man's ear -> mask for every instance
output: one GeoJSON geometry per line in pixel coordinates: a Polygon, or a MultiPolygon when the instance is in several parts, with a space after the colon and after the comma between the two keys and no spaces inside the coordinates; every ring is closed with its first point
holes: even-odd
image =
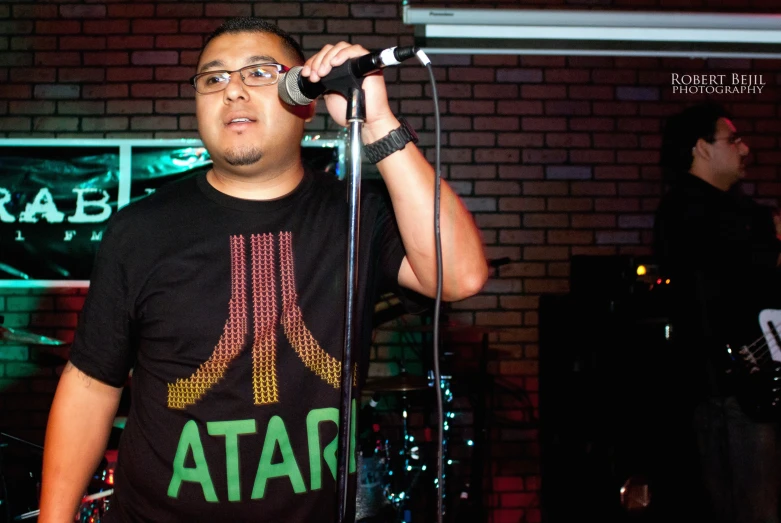
{"type": "Polygon", "coordinates": [[[699,138],[692,149],[692,155],[695,157],[699,156],[705,159],[710,159],[711,154],[710,147],[711,144],[702,138],[699,138]]]}

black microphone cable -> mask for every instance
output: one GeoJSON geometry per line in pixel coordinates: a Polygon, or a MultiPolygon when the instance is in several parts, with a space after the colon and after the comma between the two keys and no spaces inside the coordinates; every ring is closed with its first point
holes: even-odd
{"type": "Polygon", "coordinates": [[[434,379],[436,386],[438,438],[437,461],[437,522],[442,523],[444,512],[444,498],[445,494],[444,477],[444,433],[446,429],[445,425],[443,403],[443,395],[439,362],[440,360],[439,335],[440,313],[442,297],[443,277],[442,247],[441,242],[440,213],[441,189],[441,137],[439,103],[435,77],[431,61],[422,50],[416,50],[416,56],[422,65],[427,68],[432,89],[432,97],[434,105],[435,127],[435,164],[434,209],[434,231],[435,239],[437,279],[435,305],[433,321],[433,355],[434,379]]]}

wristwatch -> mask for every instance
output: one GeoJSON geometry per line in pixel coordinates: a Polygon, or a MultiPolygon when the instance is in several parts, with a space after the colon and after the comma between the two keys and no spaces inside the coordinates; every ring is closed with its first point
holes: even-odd
{"type": "Polygon", "coordinates": [[[364,152],[369,162],[375,164],[395,152],[403,149],[408,142],[418,143],[418,137],[415,131],[409,124],[404,117],[398,117],[401,126],[391,131],[385,136],[370,144],[364,145],[364,152]]]}

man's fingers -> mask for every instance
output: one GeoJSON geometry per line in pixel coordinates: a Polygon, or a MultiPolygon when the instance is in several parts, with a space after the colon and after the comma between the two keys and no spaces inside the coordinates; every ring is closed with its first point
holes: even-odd
{"type": "Polygon", "coordinates": [[[359,45],[343,41],[333,45],[329,44],[325,46],[308,60],[305,63],[302,69],[302,75],[309,78],[312,82],[316,82],[330,73],[333,68],[341,65],[351,58],[365,54],[369,51],[359,45]]]}
{"type": "Polygon", "coordinates": [[[302,70],[302,75],[309,76],[312,81],[317,81],[319,78],[317,74],[326,53],[335,46],[328,44],[308,60],[302,70]]]}
{"type": "Polygon", "coordinates": [[[339,42],[328,50],[324,55],[318,69],[316,69],[317,73],[321,77],[323,77],[331,71],[332,67],[340,65],[347,59],[345,57],[340,61],[338,60],[334,62],[335,57],[339,56],[342,50],[349,48],[351,44],[344,42],[339,42]]]}

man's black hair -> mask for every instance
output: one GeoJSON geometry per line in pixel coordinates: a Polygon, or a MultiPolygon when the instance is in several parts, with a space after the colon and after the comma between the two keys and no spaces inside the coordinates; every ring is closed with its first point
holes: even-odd
{"type": "Polygon", "coordinates": [[[664,128],[661,152],[661,165],[665,179],[672,184],[681,174],[689,172],[693,161],[693,149],[700,138],[713,143],[717,122],[721,118],[732,118],[722,105],[708,102],[692,106],[668,118],[664,128]]]}
{"type": "Polygon", "coordinates": [[[238,17],[228,19],[207,36],[203,48],[204,50],[211,40],[224,34],[255,33],[273,34],[281,40],[285,48],[289,51],[303,64],[305,61],[304,53],[299,43],[288,33],[283,30],[273,23],[259,18],[251,17],[238,17]]]}

